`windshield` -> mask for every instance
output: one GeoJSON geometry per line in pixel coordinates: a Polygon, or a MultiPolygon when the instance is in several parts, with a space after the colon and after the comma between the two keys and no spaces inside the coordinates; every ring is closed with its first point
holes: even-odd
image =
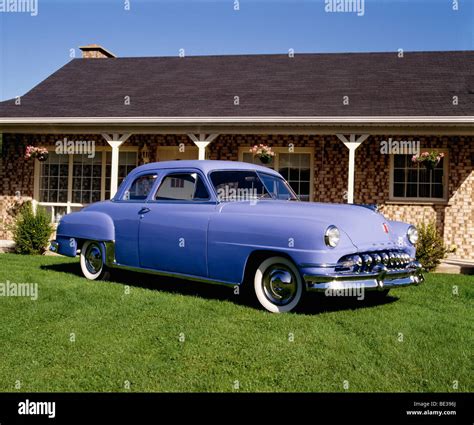
{"type": "Polygon", "coordinates": [[[273,199],[294,201],[299,200],[285,180],[277,176],[245,170],[239,171],[215,171],[211,173],[210,178],[213,185],[216,191],[219,201],[237,201],[273,199]]]}

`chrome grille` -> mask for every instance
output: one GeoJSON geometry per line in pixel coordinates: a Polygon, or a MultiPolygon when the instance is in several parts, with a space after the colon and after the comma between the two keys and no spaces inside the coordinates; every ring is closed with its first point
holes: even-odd
{"type": "Polygon", "coordinates": [[[340,272],[353,272],[360,273],[373,271],[375,267],[385,267],[389,270],[400,269],[406,268],[411,262],[416,261],[409,254],[401,250],[385,250],[381,251],[378,251],[359,253],[348,255],[341,258],[336,265],[335,271],[340,272]]]}

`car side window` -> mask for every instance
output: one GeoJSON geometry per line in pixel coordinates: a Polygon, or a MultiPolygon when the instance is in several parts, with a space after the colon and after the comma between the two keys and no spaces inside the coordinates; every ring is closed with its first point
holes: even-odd
{"type": "Polygon", "coordinates": [[[194,201],[202,201],[210,199],[209,193],[201,177],[196,173],[174,173],[166,176],[161,183],[155,195],[155,200],[171,200],[194,201]]]}
{"type": "Polygon", "coordinates": [[[157,174],[146,174],[148,175],[143,175],[136,178],[131,185],[125,192],[122,198],[122,200],[128,201],[133,200],[145,200],[150,192],[157,178],[157,174]]]}

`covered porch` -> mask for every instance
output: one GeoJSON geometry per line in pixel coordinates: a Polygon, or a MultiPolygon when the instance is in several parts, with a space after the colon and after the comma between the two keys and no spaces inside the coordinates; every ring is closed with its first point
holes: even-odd
{"type": "Polygon", "coordinates": [[[3,211],[8,210],[17,200],[28,199],[49,209],[53,221],[90,203],[110,199],[125,176],[135,167],[148,162],[172,160],[201,159],[259,162],[248,150],[256,144],[268,145],[276,152],[275,158],[268,166],[280,172],[289,182],[302,201],[377,204],[388,218],[413,222],[435,221],[442,232],[448,246],[456,244],[459,248],[456,257],[471,258],[474,247],[472,207],[474,142],[470,126],[458,118],[452,117],[427,124],[408,119],[406,123],[358,119],[349,123],[340,118],[334,123],[285,122],[236,123],[211,120],[197,124],[185,123],[130,122],[126,123],[76,123],[60,121],[53,126],[12,123],[4,130],[4,151],[2,169],[4,170],[3,211]],[[388,140],[419,142],[421,150],[439,150],[447,155],[431,176],[415,168],[410,162],[411,154],[383,152],[382,143],[388,140]],[[86,153],[56,154],[57,141],[93,141],[94,155],[86,153]],[[50,153],[48,160],[44,162],[23,159],[26,145],[46,146],[50,153]]]}

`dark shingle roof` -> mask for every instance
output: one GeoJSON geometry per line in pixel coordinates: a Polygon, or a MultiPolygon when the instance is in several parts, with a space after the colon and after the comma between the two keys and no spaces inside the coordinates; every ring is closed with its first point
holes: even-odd
{"type": "Polygon", "coordinates": [[[453,52],[425,52],[405,53],[405,58],[398,58],[397,53],[298,54],[293,58],[283,55],[208,56],[179,58],[161,57],[93,59],[74,59],[22,97],[21,106],[15,106],[13,101],[0,102],[0,117],[190,117],[313,116],[474,116],[474,51],[453,52]],[[459,96],[459,106],[452,106],[452,96],[459,96]],[[349,106],[343,106],[343,96],[349,96],[349,106]],[[124,105],[124,96],[130,96],[131,105],[124,105]],[[234,105],[234,96],[239,96],[239,106],[234,105]]]}

